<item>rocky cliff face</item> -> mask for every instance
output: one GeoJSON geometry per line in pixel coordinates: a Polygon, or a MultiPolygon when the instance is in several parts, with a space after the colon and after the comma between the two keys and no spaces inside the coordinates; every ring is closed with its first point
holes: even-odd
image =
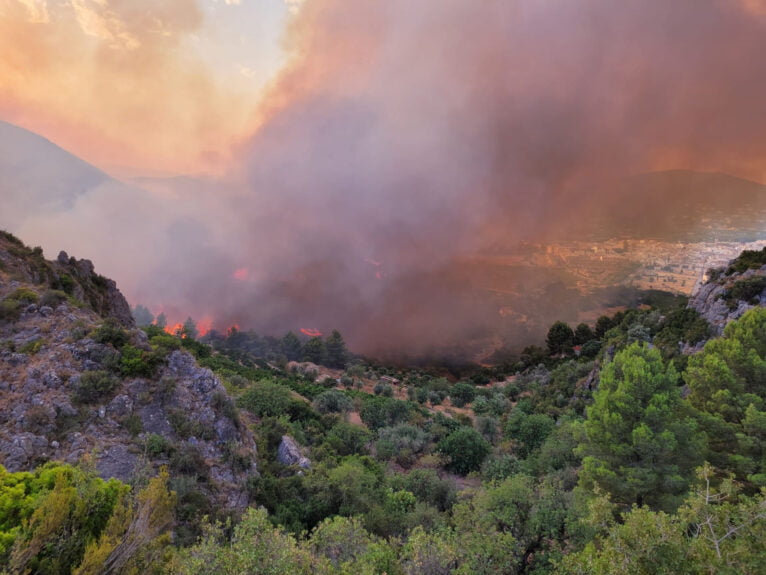
{"type": "Polygon", "coordinates": [[[113,317],[126,327],[135,326],[130,311],[130,307],[114,281],[97,274],[91,261],[87,260],[78,260],[62,251],[55,261],[46,261],[40,248],[29,248],[16,238],[8,233],[0,231],[0,272],[4,273],[6,280],[27,284],[33,284],[41,289],[52,289],[61,291],[85,304],[103,318],[113,317]]]}
{"type": "Polygon", "coordinates": [[[690,299],[688,305],[700,313],[710,324],[713,336],[720,336],[728,323],[740,317],[751,308],[759,306],[766,306],[766,265],[758,269],[749,269],[740,273],[728,273],[724,270],[718,270],[690,299]]]}
{"type": "Polygon", "coordinates": [[[211,371],[200,367],[187,351],[154,345],[143,331],[132,327],[128,305],[111,280],[99,279],[90,262],[71,260],[62,253],[57,262],[46,262],[31,250],[0,239],[0,420],[0,463],[11,471],[26,470],[50,459],[76,463],[87,459],[104,476],[130,481],[166,464],[178,475],[193,479],[220,507],[241,508],[247,504],[245,482],[256,470],[254,440],[217,377],[211,371]],[[66,273],[67,296],[53,289],[66,273]],[[114,319],[106,332],[102,314],[114,319]]]}

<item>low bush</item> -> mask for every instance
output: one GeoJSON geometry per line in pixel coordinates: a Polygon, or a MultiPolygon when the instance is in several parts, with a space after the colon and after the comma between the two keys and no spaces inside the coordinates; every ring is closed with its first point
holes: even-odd
{"type": "Polygon", "coordinates": [[[132,414],[127,416],[123,419],[121,423],[130,434],[134,437],[138,436],[143,430],[143,426],[141,418],[137,414],[132,414]]]}
{"type": "Polygon", "coordinates": [[[16,300],[12,299],[4,299],[0,304],[0,321],[5,322],[14,322],[18,320],[21,314],[22,308],[22,304],[16,300]]]}
{"type": "Polygon", "coordinates": [[[211,398],[211,405],[214,410],[221,415],[230,419],[238,429],[240,426],[240,420],[237,408],[229,396],[223,390],[219,390],[214,392],[211,398]]]}
{"type": "Polygon", "coordinates": [[[278,416],[284,414],[290,404],[291,398],[289,389],[268,380],[262,380],[252,384],[250,388],[239,398],[238,405],[259,417],[272,416],[278,416]]]}
{"type": "Polygon", "coordinates": [[[204,440],[211,440],[214,436],[214,430],[209,426],[204,425],[198,421],[191,420],[184,411],[179,409],[169,410],[168,416],[168,420],[171,426],[178,437],[182,439],[186,439],[193,437],[204,440]]]}
{"type": "Polygon", "coordinates": [[[118,380],[110,373],[106,371],[89,371],[82,374],[75,389],[74,398],[78,403],[94,403],[106,399],[114,390],[118,384],[118,380]]]}
{"type": "Polygon", "coordinates": [[[38,339],[27,343],[20,347],[19,350],[22,353],[32,355],[36,354],[42,348],[45,343],[45,339],[38,339]]]}
{"type": "Polygon", "coordinates": [[[764,248],[760,251],[756,250],[745,250],[732,262],[727,271],[730,274],[734,272],[743,272],[749,269],[758,269],[766,264],[766,248],[764,248]]]}
{"type": "Polygon", "coordinates": [[[352,400],[344,393],[338,390],[329,390],[317,396],[313,402],[313,407],[320,413],[325,414],[332,413],[345,414],[352,410],[353,406],[352,400]]]}
{"type": "Polygon", "coordinates": [[[154,352],[149,352],[141,350],[129,345],[124,345],[122,349],[119,364],[119,370],[122,375],[126,377],[143,377],[150,378],[155,374],[162,362],[162,355],[154,352]]]}
{"type": "Polygon", "coordinates": [[[99,343],[111,345],[117,349],[121,348],[129,342],[129,335],[125,329],[120,325],[118,321],[112,318],[107,318],[104,323],[95,330],[92,335],[92,339],[99,343]]]}
{"type": "Polygon", "coordinates": [[[42,295],[39,302],[41,306],[48,306],[54,308],[58,306],[67,301],[68,297],[66,293],[62,291],[58,290],[47,290],[42,295]]]}
{"type": "Polygon", "coordinates": [[[146,438],[144,444],[144,448],[148,456],[156,458],[162,456],[168,456],[172,454],[173,450],[173,446],[171,442],[163,436],[156,434],[149,434],[146,438]]]}
{"type": "Polygon", "coordinates": [[[737,281],[727,292],[726,299],[731,301],[736,305],[736,300],[742,300],[751,303],[757,303],[757,299],[766,288],[766,277],[758,276],[737,281]]]}
{"type": "Polygon", "coordinates": [[[31,304],[32,303],[37,303],[39,300],[39,295],[35,292],[27,288],[18,288],[8,295],[8,299],[12,299],[17,301],[21,303],[31,304]]]}

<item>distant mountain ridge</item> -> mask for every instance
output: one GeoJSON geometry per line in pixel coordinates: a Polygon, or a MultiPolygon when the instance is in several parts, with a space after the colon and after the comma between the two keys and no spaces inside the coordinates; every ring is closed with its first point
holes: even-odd
{"type": "Polygon", "coordinates": [[[0,121],[0,192],[6,205],[6,212],[35,209],[54,210],[64,210],[70,208],[78,198],[92,188],[111,180],[109,175],[39,135],[9,123],[0,121]]]}
{"type": "Polygon", "coordinates": [[[751,237],[763,228],[763,223],[766,218],[766,185],[753,181],[718,172],[700,172],[680,169],[639,174],[600,185],[595,191],[572,191],[564,196],[558,217],[565,222],[559,233],[568,236],[585,235],[600,237],[628,237],[662,239],[673,241],[707,238],[711,239],[718,233],[739,233],[740,238],[751,237]],[[572,211],[577,217],[565,215],[564,210],[572,211]]]}

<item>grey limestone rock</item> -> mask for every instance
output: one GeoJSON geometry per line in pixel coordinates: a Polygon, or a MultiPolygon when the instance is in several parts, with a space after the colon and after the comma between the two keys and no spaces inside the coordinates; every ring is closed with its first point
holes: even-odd
{"type": "Polygon", "coordinates": [[[299,447],[293,438],[287,435],[282,437],[278,450],[277,459],[281,464],[289,466],[297,465],[299,467],[306,469],[311,468],[311,463],[309,459],[302,455],[299,447]]]}

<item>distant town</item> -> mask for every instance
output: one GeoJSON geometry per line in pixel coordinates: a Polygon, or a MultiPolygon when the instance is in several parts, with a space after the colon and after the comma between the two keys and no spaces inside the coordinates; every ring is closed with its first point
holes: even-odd
{"type": "Polygon", "coordinates": [[[748,242],[729,241],[674,242],[646,239],[612,239],[598,242],[590,241],[574,241],[551,244],[526,244],[512,254],[485,255],[479,258],[483,263],[501,266],[537,266],[545,268],[556,268],[569,274],[575,281],[576,288],[582,293],[587,293],[599,288],[617,285],[625,285],[643,289],[655,289],[690,295],[707,279],[706,274],[709,269],[723,266],[744,250],[759,250],[766,246],[766,239],[748,242]]]}

